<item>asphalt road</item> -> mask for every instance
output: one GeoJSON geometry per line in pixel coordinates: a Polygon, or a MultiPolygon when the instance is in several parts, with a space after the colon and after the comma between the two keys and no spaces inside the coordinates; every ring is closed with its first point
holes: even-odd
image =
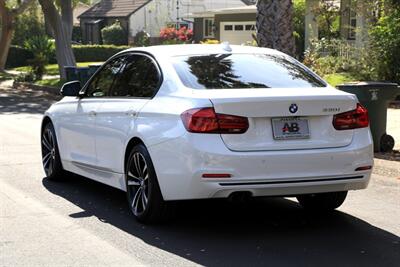
{"type": "Polygon", "coordinates": [[[39,134],[41,114],[50,102],[47,98],[33,92],[26,96],[14,93],[0,91],[0,266],[136,266],[141,265],[162,266],[191,266],[197,264],[211,266],[356,266],[400,266],[400,163],[377,160],[372,182],[367,190],[350,192],[345,204],[336,212],[328,216],[314,216],[304,213],[293,199],[268,198],[242,204],[222,201],[194,201],[182,203],[175,218],[165,225],[145,226],[137,223],[129,212],[123,192],[78,176],[71,176],[67,182],[52,182],[45,179],[41,166],[39,134]]]}

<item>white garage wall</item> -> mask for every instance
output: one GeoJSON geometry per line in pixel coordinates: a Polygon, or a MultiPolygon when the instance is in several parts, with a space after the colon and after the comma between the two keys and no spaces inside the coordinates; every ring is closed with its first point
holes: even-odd
{"type": "Polygon", "coordinates": [[[232,44],[236,44],[239,45],[248,42],[253,42],[252,33],[256,31],[255,30],[255,21],[242,21],[238,22],[237,21],[233,22],[221,22],[220,25],[220,41],[223,42],[227,41],[228,42],[232,44]],[[225,26],[232,26],[232,30],[225,30],[225,26]],[[236,31],[235,26],[243,27],[243,30],[237,30],[236,31]],[[252,29],[246,29],[246,26],[249,26],[252,25],[252,29]]]}

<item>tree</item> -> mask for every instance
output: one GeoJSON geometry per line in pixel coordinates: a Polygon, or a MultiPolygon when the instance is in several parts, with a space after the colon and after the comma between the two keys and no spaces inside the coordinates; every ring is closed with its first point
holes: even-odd
{"type": "Polygon", "coordinates": [[[56,54],[57,62],[59,67],[60,77],[65,80],[66,77],[64,66],[76,66],[75,56],[74,56],[71,44],[73,25],[73,11],[72,0],[38,0],[41,6],[46,20],[47,20],[51,27],[54,35],[56,47],[56,54]]]}
{"type": "Polygon", "coordinates": [[[273,48],[290,55],[295,55],[295,41],[293,33],[293,15],[292,0],[257,0],[257,7],[256,24],[257,32],[257,46],[273,48]]]}
{"type": "Polygon", "coordinates": [[[335,0],[323,0],[318,3],[318,6],[311,11],[316,15],[318,23],[319,35],[324,37],[330,40],[334,38],[338,38],[340,35],[340,9],[335,0]]]}
{"type": "Polygon", "coordinates": [[[0,49],[0,71],[4,71],[7,59],[10,46],[15,29],[15,21],[18,16],[23,13],[26,9],[34,0],[17,1],[19,2],[12,3],[13,1],[0,0],[0,6],[1,26],[0,49]]]}

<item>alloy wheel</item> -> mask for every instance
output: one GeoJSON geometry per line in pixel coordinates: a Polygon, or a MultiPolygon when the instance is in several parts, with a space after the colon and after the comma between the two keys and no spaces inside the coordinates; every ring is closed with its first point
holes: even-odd
{"type": "Polygon", "coordinates": [[[48,127],[47,129],[45,129],[42,135],[42,161],[45,172],[47,176],[51,176],[53,172],[55,161],[56,153],[54,136],[52,132],[48,127]]]}
{"type": "Polygon", "coordinates": [[[127,187],[128,195],[132,211],[137,216],[141,214],[145,211],[148,204],[149,190],[149,176],[148,167],[145,159],[143,155],[139,152],[135,152],[131,157],[128,163],[127,174],[127,187]]]}

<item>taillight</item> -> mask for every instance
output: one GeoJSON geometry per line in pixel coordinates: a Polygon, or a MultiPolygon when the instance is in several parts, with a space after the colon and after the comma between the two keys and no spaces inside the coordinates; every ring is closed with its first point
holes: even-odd
{"type": "Polygon", "coordinates": [[[357,103],[357,106],[355,110],[350,111],[334,115],[333,120],[333,125],[336,130],[346,130],[360,128],[368,127],[369,123],[368,112],[366,108],[361,105],[362,104],[357,103]]]}
{"type": "Polygon", "coordinates": [[[185,127],[189,132],[198,133],[209,133],[232,134],[238,134],[245,133],[249,126],[248,119],[245,117],[223,114],[215,113],[214,108],[194,108],[186,111],[181,114],[181,118],[185,127]]]}

